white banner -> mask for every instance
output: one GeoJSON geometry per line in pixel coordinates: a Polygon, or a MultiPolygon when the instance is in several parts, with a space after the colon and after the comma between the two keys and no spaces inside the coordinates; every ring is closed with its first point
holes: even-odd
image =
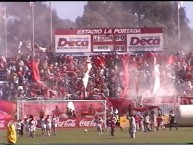
{"type": "Polygon", "coordinates": [[[163,51],[163,34],[161,33],[151,33],[147,34],[127,34],[127,48],[128,52],[135,51],[163,51]]]}
{"type": "Polygon", "coordinates": [[[55,35],[55,52],[58,53],[83,53],[87,52],[87,53],[89,52],[90,54],[91,50],[91,36],[89,35],[55,35]]]}
{"type": "Polygon", "coordinates": [[[93,52],[110,52],[114,51],[114,46],[112,45],[93,45],[93,52]]]}

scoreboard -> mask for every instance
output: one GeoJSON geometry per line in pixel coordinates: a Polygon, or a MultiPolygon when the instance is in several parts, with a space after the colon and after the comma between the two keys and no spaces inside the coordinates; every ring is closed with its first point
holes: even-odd
{"type": "Polygon", "coordinates": [[[56,30],[55,37],[55,51],[58,52],[74,52],[79,53],[77,52],[105,53],[115,52],[148,51],[162,51],[163,49],[163,37],[162,28],[95,28],[91,29],[70,29],[56,30]]]}
{"type": "Polygon", "coordinates": [[[126,52],[126,35],[106,35],[108,36],[100,35],[94,35],[92,41],[93,39],[92,44],[92,48],[93,52],[110,52],[114,51],[119,52],[126,52]]]}
{"type": "Polygon", "coordinates": [[[113,47],[114,43],[114,36],[110,34],[111,35],[107,35],[101,34],[103,35],[93,35],[91,36],[92,42],[91,40],[92,44],[92,51],[95,52],[112,52],[114,49],[114,45],[113,47]]]}
{"type": "Polygon", "coordinates": [[[119,35],[115,35],[115,41],[114,39],[115,48],[115,52],[126,52],[126,34],[120,34],[122,35],[117,34],[119,35]]]}
{"type": "Polygon", "coordinates": [[[92,35],[92,51],[95,52],[126,52],[126,34],[100,34],[96,35],[92,35]]]}

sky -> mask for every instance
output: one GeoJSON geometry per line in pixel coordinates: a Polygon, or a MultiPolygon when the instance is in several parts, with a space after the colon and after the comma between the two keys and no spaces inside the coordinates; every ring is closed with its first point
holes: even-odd
{"type": "MultiPolygon", "coordinates": [[[[86,5],[87,1],[62,1],[64,2],[60,1],[54,1],[53,3],[52,1],[52,6],[57,12],[59,17],[63,19],[70,19],[71,21],[75,21],[78,16],[82,16],[84,11],[84,6],[86,5]]],[[[193,28],[193,1],[184,1],[183,6],[184,7],[185,7],[186,12],[187,16],[191,23],[190,22],[190,27],[193,28]]]]}
{"type": "Polygon", "coordinates": [[[190,21],[190,27],[193,28],[193,1],[185,1],[183,5],[185,7],[186,13],[187,16],[190,21]]]}
{"type": "Polygon", "coordinates": [[[78,16],[82,16],[84,11],[84,7],[87,3],[87,1],[62,1],[64,2],[60,1],[61,2],[54,1],[56,2],[52,2],[52,6],[55,10],[56,9],[57,12],[59,17],[63,19],[69,19],[74,22],[75,22],[75,21],[78,16]]]}

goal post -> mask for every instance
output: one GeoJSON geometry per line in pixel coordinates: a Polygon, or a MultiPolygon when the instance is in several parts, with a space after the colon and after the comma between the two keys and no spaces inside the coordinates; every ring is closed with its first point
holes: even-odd
{"type": "Polygon", "coordinates": [[[81,127],[86,126],[84,127],[89,127],[93,126],[94,120],[95,115],[99,115],[103,118],[105,127],[106,127],[107,104],[107,100],[18,100],[17,103],[17,119],[23,119],[28,115],[32,115],[36,118],[39,118],[42,107],[44,108],[45,115],[49,115],[56,114],[56,110],[57,111],[57,115],[62,122],[63,120],[62,124],[66,123],[66,121],[69,122],[69,119],[74,120],[72,119],[76,120],[73,122],[78,122],[80,125],[76,125],[81,127]],[[69,117],[68,113],[69,107],[71,110],[75,110],[76,116],[77,114],[76,118],[70,117],[69,117]],[[87,125],[90,123],[92,125],[87,125]],[[83,126],[80,124],[84,124],[83,126]],[[81,121],[76,121],[79,120],[81,121]]]}

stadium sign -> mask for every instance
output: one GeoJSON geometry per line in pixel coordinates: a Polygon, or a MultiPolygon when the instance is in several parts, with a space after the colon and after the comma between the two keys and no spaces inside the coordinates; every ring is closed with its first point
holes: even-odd
{"type": "Polygon", "coordinates": [[[90,35],[56,35],[55,38],[55,43],[56,41],[55,52],[57,53],[61,53],[78,52],[91,52],[91,44],[90,35]]]}
{"type": "Polygon", "coordinates": [[[163,49],[163,37],[162,28],[93,28],[91,29],[70,29],[56,30],[55,37],[55,52],[58,53],[91,53],[91,52],[95,53],[99,53],[122,52],[127,52],[148,51],[162,51],[163,49]]]}
{"type": "Polygon", "coordinates": [[[137,35],[133,34],[127,35],[127,47],[128,51],[135,51],[133,52],[140,51],[162,51],[163,49],[163,35],[159,33],[155,33],[157,34],[139,34],[137,35]]]}

